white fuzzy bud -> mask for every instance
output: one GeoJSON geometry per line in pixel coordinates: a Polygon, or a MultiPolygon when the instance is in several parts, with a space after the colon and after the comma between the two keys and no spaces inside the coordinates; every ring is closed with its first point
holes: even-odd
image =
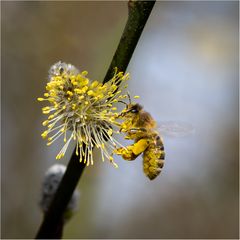
{"type": "Polygon", "coordinates": [[[80,72],[79,71],[74,65],[59,61],[60,62],[58,62],[51,66],[51,68],[49,70],[49,79],[50,81],[52,77],[56,76],[60,76],[65,74],[69,76],[70,75],[76,75],[80,72]]]}
{"type": "MultiPolygon", "coordinates": [[[[44,179],[42,185],[41,199],[39,204],[42,211],[45,213],[47,212],[55,193],[64,174],[66,170],[66,166],[61,164],[55,164],[52,166],[46,171],[44,179]]],[[[80,194],[78,190],[75,190],[69,203],[64,213],[64,220],[68,220],[77,209],[78,207],[78,202],[80,194]]]]}

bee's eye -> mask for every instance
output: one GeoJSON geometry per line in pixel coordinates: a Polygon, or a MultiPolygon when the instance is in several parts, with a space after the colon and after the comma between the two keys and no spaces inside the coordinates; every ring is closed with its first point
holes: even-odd
{"type": "Polygon", "coordinates": [[[137,109],[131,109],[131,113],[137,113],[137,109]]]}
{"type": "Polygon", "coordinates": [[[61,75],[64,71],[64,68],[62,67],[59,68],[59,72],[61,75]]]}

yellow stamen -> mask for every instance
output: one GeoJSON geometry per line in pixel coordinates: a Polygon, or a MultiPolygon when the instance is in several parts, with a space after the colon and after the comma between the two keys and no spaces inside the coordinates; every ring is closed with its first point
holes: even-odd
{"type": "Polygon", "coordinates": [[[67,91],[67,93],[69,96],[73,96],[73,93],[71,91],[67,91]]]}
{"type": "Polygon", "coordinates": [[[73,110],[76,109],[76,104],[72,104],[72,108],[73,110]]]}
{"type": "Polygon", "coordinates": [[[44,140],[47,136],[48,134],[48,131],[44,131],[41,135],[44,140]]]}
{"type": "Polygon", "coordinates": [[[46,120],[41,124],[44,126],[46,126],[49,122],[50,121],[46,120]]]}
{"type": "Polygon", "coordinates": [[[89,73],[87,71],[83,71],[81,74],[84,76],[85,76],[89,73]]]}
{"type": "Polygon", "coordinates": [[[94,94],[95,93],[91,90],[90,90],[86,93],[90,96],[93,96],[94,94]]]}

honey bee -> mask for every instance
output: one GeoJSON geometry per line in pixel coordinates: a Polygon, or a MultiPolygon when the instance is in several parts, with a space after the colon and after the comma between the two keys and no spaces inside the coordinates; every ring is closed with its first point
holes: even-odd
{"type": "Polygon", "coordinates": [[[126,108],[119,114],[119,118],[124,120],[123,121],[120,127],[120,132],[124,132],[126,134],[125,139],[134,140],[134,144],[130,145],[126,147],[122,147],[115,150],[115,154],[120,155],[126,160],[130,161],[135,159],[143,153],[143,170],[146,176],[151,180],[155,179],[160,173],[164,165],[164,161],[165,157],[164,147],[162,139],[156,129],[156,122],[149,113],[145,111],[141,105],[137,103],[132,104],[129,96],[129,104],[126,104],[126,108]]]}

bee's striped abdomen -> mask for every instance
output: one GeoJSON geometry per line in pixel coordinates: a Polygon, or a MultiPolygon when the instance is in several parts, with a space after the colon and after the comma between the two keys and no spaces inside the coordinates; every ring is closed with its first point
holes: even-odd
{"type": "Polygon", "coordinates": [[[155,179],[160,173],[164,165],[165,154],[164,150],[164,146],[162,140],[158,134],[156,133],[154,133],[149,140],[150,140],[149,146],[148,147],[144,153],[143,158],[143,169],[146,176],[151,180],[155,179]]]}

